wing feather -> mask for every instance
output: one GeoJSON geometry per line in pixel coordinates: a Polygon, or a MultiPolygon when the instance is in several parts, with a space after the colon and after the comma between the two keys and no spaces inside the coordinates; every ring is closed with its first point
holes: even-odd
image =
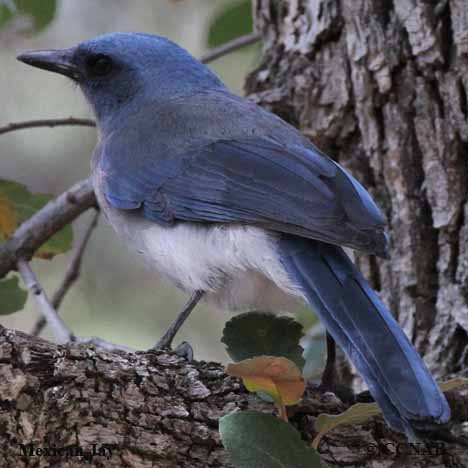
{"type": "Polygon", "coordinates": [[[104,193],[114,207],[125,210],[140,210],[144,217],[158,223],[170,224],[178,221],[251,224],[278,231],[352,247],[381,255],[385,254],[386,240],[383,230],[384,220],[378,209],[364,188],[349,174],[335,162],[313,147],[281,143],[265,136],[256,136],[251,138],[218,140],[194,144],[195,150],[156,159],[149,154],[142,158],[142,147],[138,147],[139,158],[131,161],[131,156],[119,157],[118,152],[123,145],[115,144],[107,150],[112,156],[103,155],[104,193]]]}

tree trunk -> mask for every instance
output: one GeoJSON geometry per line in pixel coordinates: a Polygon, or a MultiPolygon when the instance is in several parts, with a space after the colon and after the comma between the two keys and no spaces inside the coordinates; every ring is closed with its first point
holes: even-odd
{"type": "Polygon", "coordinates": [[[275,112],[302,130],[321,148],[350,170],[368,189],[386,216],[391,237],[391,261],[382,261],[372,257],[358,256],[357,262],[393,312],[437,378],[468,373],[468,205],[467,201],[468,161],[468,3],[464,0],[301,0],[257,0],[254,5],[256,26],[264,41],[264,56],[261,64],[247,79],[247,90],[257,102],[275,112]]]}
{"type": "MultiPolygon", "coordinates": [[[[218,431],[218,418],[235,410],[250,409],[272,413],[273,407],[245,391],[240,381],[225,374],[222,366],[216,363],[189,362],[173,354],[161,352],[137,353],[111,352],[83,344],[56,345],[34,337],[0,327],[0,467],[5,468],[45,467],[62,468],[76,468],[84,466],[83,455],[91,467],[167,468],[232,468],[220,442],[218,431]]],[[[468,451],[454,445],[444,444],[434,445],[431,452],[411,448],[400,434],[393,433],[379,416],[361,425],[346,426],[330,432],[321,442],[320,451],[328,466],[387,467],[396,462],[416,467],[468,466],[468,451]]],[[[308,390],[303,402],[289,412],[290,420],[300,431],[304,440],[310,442],[314,436],[314,421],[319,413],[339,413],[347,408],[330,393],[323,394],[308,390]]],[[[449,400],[458,419],[467,419],[467,400],[454,393],[449,400]]]]}

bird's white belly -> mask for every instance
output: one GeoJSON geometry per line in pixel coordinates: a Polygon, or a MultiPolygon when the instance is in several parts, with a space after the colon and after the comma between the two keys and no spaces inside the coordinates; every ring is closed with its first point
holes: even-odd
{"type": "Polygon", "coordinates": [[[302,295],[291,282],[279,259],[276,246],[277,238],[275,234],[260,228],[240,225],[187,223],[182,222],[169,227],[162,226],[145,219],[139,214],[113,208],[94,184],[98,201],[109,222],[129,246],[135,248],[149,266],[169,279],[180,288],[189,293],[199,290],[206,291],[206,298],[217,306],[230,310],[262,309],[267,310],[294,310],[297,306],[297,297],[302,295]]]}
{"type": "Polygon", "coordinates": [[[289,295],[295,293],[294,287],[290,282],[278,258],[276,251],[276,239],[270,234],[262,229],[237,225],[213,225],[208,227],[191,223],[180,223],[172,227],[163,227],[149,222],[140,232],[140,242],[139,249],[150,265],[187,292],[202,290],[208,292],[208,298],[219,306],[232,310],[252,308],[275,309],[285,310],[291,308],[289,295]]]}

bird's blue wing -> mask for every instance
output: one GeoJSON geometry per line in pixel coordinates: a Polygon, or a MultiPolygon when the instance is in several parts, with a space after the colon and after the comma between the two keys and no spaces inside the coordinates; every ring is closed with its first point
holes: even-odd
{"type": "Polygon", "coordinates": [[[340,166],[314,148],[295,144],[283,144],[264,135],[250,138],[194,142],[194,149],[177,154],[163,148],[158,158],[142,157],[145,150],[138,146],[127,154],[118,154],[124,145],[116,144],[106,149],[113,157],[104,154],[101,163],[104,175],[104,193],[110,203],[116,208],[127,210],[139,210],[147,219],[166,224],[178,221],[236,223],[245,223],[355,248],[384,255],[386,241],[383,231],[383,218],[375,204],[362,186],[340,166]]]}

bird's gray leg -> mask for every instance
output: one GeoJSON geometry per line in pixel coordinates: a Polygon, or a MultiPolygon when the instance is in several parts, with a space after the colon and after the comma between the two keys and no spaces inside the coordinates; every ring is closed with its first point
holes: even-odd
{"type": "MultiPolygon", "coordinates": [[[[154,345],[153,349],[159,350],[165,348],[171,348],[172,342],[175,336],[190,314],[202,297],[205,291],[195,291],[192,295],[189,300],[186,304],[183,309],[158,342],[154,345]]],[[[190,354],[191,348],[188,353],[187,353],[185,349],[181,350],[186,354],[190,354]]],[[[191,347],[188,343],[185,343],[185,346],[191,347]]]]}
{"type": "Polygon", "coordinates": [[[344,402],[351,404],[355,403],[355,396],[353,391],[349,388],[343,385],[338,382],[338,376],[336,366],[336,344],[332,336],[326,331],[327,353],[327,358],[325,367],[323,372],[319,389],[322,391],[331,391],[336,395],[344,402]]]}
{"type": "Polygon", "coordinates": [[[326,331],[326,337],[327,357],[325,367],[323,371],[321,380],[320,387],[326,390],[332,390],[335,388],[337,381],[336,358],[336,345],[334,340],[330,334],[326,331]]]}

